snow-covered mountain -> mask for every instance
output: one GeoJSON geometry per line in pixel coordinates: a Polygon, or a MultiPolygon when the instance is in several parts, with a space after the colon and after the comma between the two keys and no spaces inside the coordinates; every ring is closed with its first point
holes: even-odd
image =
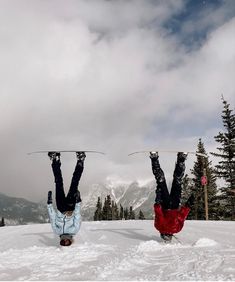
{"type": "Polygon", "coordinates": [[[36,203],[20,198],[10,197],[0,193],[0,218],[4,217],[6,226],[7,225],[14,225],[34,223],[43,223],[47,222],[48,217],[45,203],[36,203]]]}
{"type": "MultiPolygon", "coordinates": [[[[105,184],[94,184],[87,190],[89,191],[86,195],[82,195],[82,215],[84,220],[93,220],[93,218],[96,207],[98,197],[101,197],[103,203],[108,194],[119,206],[120,204],[124,207],[128,207],[132,206],[137,215],[140,209],[142,210],[146,218],[151,219],[153,218],[153,204],[155,197],[155,183],[151,182],[145,185],[141,185],[137,182],[133,182],[129,184],[115,184],[110,182],[105,184]]],[[[4,216],[6,225],[14,225],[34,223],[43,223],[48,222],[48,218],[46,206],[46,199],[39,203],[35,203],[21,198],[10,197],[0,193],[0,219],[4,216]]]]}
{"type": "Polygon", "coordinates": [[[107,195],[110,195],[112,199],[119,205],[121,204],[124,207],[128,207],[132,206],[134,210],[137,214],[140,209],[144,212],[146,218],[152,218],[153,209],[152,209],[155,197],[155,183],[151,182],[145,185],[141,185],[137,182],[133,182],[129,184],[124,184],[114,185],[109,183],[107,184],[96,184],[91,187],[88,194],[82,197],[82,208],[83,216],[85,220],[92,220],[96,206],[98,197],[101,197],[102,203],[107,195]]]}

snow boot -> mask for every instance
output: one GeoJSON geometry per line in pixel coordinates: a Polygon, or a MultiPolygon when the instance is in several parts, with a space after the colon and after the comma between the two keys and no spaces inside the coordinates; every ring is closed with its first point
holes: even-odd
{"type": "Polygon", "coordinates": [[[53,161],[55,160],[58,161],[60,160],[60,152],[48,152],[48,156],[52,162],[53,161]]]}
{"type": "Polygon", "coordinates": [[[150,159],[153,159],[158,160],[159,156],[158,157],[158,152],[151,151],[150,154],[150,159]]]}
{"type": "Polygon", "coordinates": [[[84,162],[84,161],[86,157],[86,156],[85,152],[76,152],[77,160],[83,162],[84,162]]]}
{"type": "Polygon", "coordinates": [[[177,162],[180,163],[184,162],[186,160],[188,153],[186,152],[178,152],[177,157],[177,162]]]}

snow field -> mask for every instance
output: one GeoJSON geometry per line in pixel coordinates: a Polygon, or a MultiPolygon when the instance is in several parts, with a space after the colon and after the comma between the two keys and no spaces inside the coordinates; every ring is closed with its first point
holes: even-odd
{"type": "Polygon", "coordinates": [[[0,280],[52,280],[56,281],[69,280],[123,281],[144,280],[202,280],[231,281],[235,280],[235,243],[234,236],[235,222],[187,221],[182,232],[177,235],[179,241],[175,240],[170,244],[161,243],[158,233],[153,226],[153,221],[134,221],[83,222],[81,229],[76,237],[73,245],[69,247],[60,247],[58,238],[52,232],[49,224],[43,224],[6,227],[0,228],[0,280]]]}

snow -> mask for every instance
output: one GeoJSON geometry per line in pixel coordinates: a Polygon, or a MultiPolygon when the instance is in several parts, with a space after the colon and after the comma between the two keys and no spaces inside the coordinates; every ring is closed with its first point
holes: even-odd
{"type": "Polygon", "coordinates": [[[186,221],[184,229],[180,232],[171,244],[161,242],[158,233],[154,228],[152,220],[141,221],[136,219],[131,221],[117,221],[83,222],[80,231],[76,236],[74,244],[69,247],[60,247],[58,238],[52,232],[50,224],[42,224],[18,226],[8,226],[0,228],[0,280],[52,280],[56,281],[73,280],[119,281],[148,280],[175,280],[230,281],[235,280],[235,222],[211,221],[186,221]]]}

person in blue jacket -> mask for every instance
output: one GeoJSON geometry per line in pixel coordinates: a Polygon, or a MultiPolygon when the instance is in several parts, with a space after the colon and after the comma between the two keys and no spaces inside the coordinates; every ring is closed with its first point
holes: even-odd
{"type": "Polygon", "coordinates": [[[80,193],[78,189],[78,185],[84,168],[85,152],[76,152],[77,160],[70,187],[67,196],[65,196],[61,169],[60,152],[49,152],[48,155],[52,162],[52,168],[54,176],[55,181],[56,197],[56,201],[57,211],[54,210],[52,203],[52,191],[49,191],[48,194],[47,206],[49,217],[51,224],[54,233],[60,236],[60,245],[65,246],[70,246],[73,242],[73,236],[79,231],[81,224],[81,200],[80,193]]]}

